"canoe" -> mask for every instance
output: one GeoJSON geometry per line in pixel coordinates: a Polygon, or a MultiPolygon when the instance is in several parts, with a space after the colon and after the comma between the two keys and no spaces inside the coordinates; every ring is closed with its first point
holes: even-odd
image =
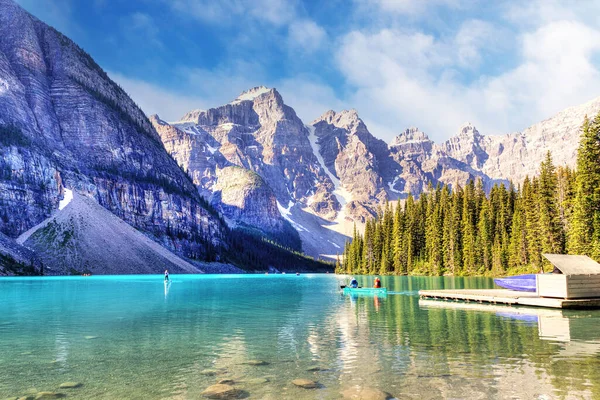
{"type": "Polygon", "coordinates": [[[387,288],[354,288],[346,287],[342,290],[344,294],[353,294],[374,295],[379,295],[383,296],[387,295],[387,288]]]}
{"type": "Polygon", "coordinates": [[[517,291],[532,292],[536,291],[536,274],[527,274],[525,275],[521,275],[509,277],[501,278],[494,279],[494,283],[499,286],[508,289],[517,291]]]}

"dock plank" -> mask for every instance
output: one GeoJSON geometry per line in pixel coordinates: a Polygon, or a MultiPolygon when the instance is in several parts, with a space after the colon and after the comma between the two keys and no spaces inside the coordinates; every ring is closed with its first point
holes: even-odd
{"type": "Polygon", "coordinates": [[[497,303],[504,304],[563,309],[570,308],[600,308],[600,298],[568,299],[540,297],[535,292],[521,292],[504,289],[455,289],[451,290],[420,290],[419,294],[421,298],[473,302],[497,303]]]}

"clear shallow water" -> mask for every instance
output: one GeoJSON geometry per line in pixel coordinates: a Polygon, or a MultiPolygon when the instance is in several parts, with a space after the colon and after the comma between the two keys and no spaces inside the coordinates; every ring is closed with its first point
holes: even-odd
{"type": "MultiPolygon", "coordinates": [[[[403,399],[472,398],[527,399],[600,398],[600,311],[562,311],[527,308],[513,308],[419,300],[417,290],[437,288],[492,288],[492,279],[469,278],[382,277],[382,284],[395,293],[383,298],[342,296],[338,288],[347,278],[333,275],[212,275],[206,276],[172,276],[173,283],[166,291],[161,276],[18,278],[0,278],[0,399],[35,391],[57,391],[60,384],[69,381],[82,382],[82,388],[59,390],[74,399],[195,399],[207,387],[221,379],[234,379],[249,399],[338,399],[342,390],[358,386],[378,388],[403,399]],[[298,377],[319,381],[321,388],[310,390],[295,388],[290,382],[298,377]],[[270,364],[259,367],[246,364],[251,360],[263,360],[270,364]],[[216,369],[217,375],[204,375],[205,369],[216,369]],[[307,371],[312,367],[321,367],[321,371],[307,371]]],[[[373,278],[359,277],[361,284],[368,284],[373,278]]]]}

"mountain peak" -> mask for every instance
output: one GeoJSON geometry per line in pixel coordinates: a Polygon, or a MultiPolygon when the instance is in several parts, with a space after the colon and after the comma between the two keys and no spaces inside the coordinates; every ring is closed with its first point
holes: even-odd
{"type": "Polygon", "coordinates": [[[390,147],[399,146],[404,144],[430,141],[429,137],[425,133],[421,131],[416,127],[410,127],[405,130],[395,137],[390,144],[390,147]]]}
{"type": "Polygon", "coordinates": [[[465,122],[459,129],[458,135],[456,136],[461,136],[466,137],[464,136],[472,137],[481,136],[481,135],[475,126],[470,122],[465,122]]]}
{"type": "Polygon", "coordinates": [[[168,123],[160,118],[158,114],[153,114],[148,117],[150,121],[157,124],[162,126],[167,125],[168,125],[168,123]]]}
{"type": "Polygon", "coordinates": [[[276,89],[271,89],[261,85],[261,86],[254,87],[245,91],[244,91],[232,102],[235,103],[248,100],[253,100],[257,97],[261,95],[275,90],[276,89]]]}

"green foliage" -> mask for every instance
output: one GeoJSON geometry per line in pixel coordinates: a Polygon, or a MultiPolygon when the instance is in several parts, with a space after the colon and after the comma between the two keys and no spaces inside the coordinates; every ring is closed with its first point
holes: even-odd
{"type": "Polygon", "coordinates": [[[221,249],[221,253],[226,259],[221,261],[228,261],[237,266],[245,270],[252,271],[268,271],[270,266],[282,271],[293,272],[301,271],[322,272],[334,271],[334,264],[314,259],[294,250],[284,247],[273,241],[268,240],[252,231],[244,229],[235,229],[228,232],[226,247],[221,249]]]}
{"type": "Polygon", "coordinates": [[[600,261],[600,114],[591,121],[586,118],[582,127],[583,131],[578,152],[577,162],[576,191],[573,208],[572,222],[569,233],[568,248],[570,254],[585,254],[600,261]]]}
{"type": "MultiPolygon", "coordinates": [[[[481,181],[471,181],[465,186],[429,188],[417,201],[410,194],[403,205],[399,204],[395,210],[386,205],[385,210],[375,219],[367,221],[363,236],[355,230],[352,241],[345,246],[343,264],[337,269],[349,274],[375,274],[482,275],[493,276],[538,271],[544,267],[540,253],[563,253],[565,249],[565,236],[573,216],[584,209],[588,210],[584,223],[594,229],[584,230],[575,226],[571,229],[573,236],[579,228],[597,247],[599,242],[594,235],[600,236],[600,211],[595,218],[593,213],[600,210],[600,190],[593,190],[586,198],[585,207],[574,202],[576,181],[580,185],[577,194],[592,186],[581,183],[581,174],[575,174],[567,168],[554,168],[549,152],[540,167],[540,176],[530,180],[527,176],[521,188],[495,184],[487,197],[481,181]],[[596,220],[598,229],[593,228],[596,220]]],[[[598,172],[596,188],[600,188],[600,141],[597,141],[597,156],[595,165],[587,170],[598,172]]],[[[592,243],[590,253],[595,255],[592,243]]],[[[600,128],[600,117],[596,127],[600,128]]]]}
{"type": "Polygon", "coordinates": [[[0,253],[0,266],[6,271],[16,275],[30,276],[35,275],[43,275],[43,267],[37,269],[33,261],[30,263],[26,263],[20,262],[11,256],[12,255],[0,253]]]}

